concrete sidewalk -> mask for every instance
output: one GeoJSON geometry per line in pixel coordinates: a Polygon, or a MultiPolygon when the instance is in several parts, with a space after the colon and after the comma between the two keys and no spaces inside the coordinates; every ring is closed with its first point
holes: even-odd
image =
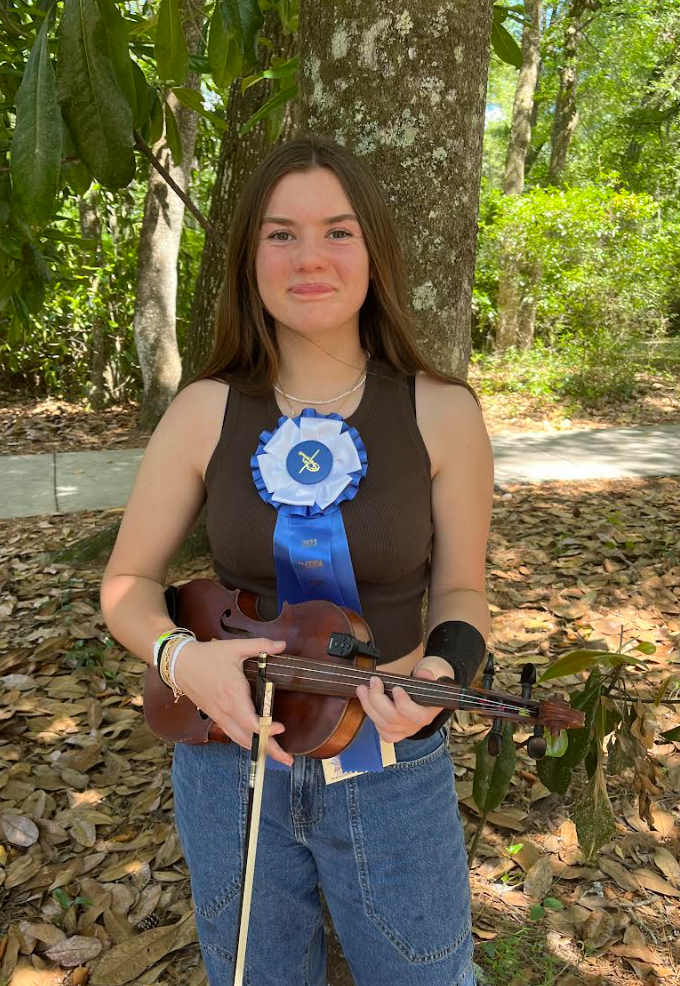
{"type": "MultiPolygon", "coordinates": [[[[584,430],[547,434],[543,432],[497,435],[492,438],[496,484],[553,480],[574,480],[615,479],[680,474],[680,424],[659,426],[584,430]]],[[[33,454],[0,457],[0,519],[125,507],[144,449],[33,454]]]]}

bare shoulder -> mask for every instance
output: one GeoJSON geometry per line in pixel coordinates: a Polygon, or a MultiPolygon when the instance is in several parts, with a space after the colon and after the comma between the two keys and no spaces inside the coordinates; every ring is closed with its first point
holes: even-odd
{"type": "Polygon", "coordinates": [[[489,440],[481,410],[472,393],[463,386],[441,381],[423,372],[418,372],[416,379],[416,395],[417,421],[432,462],[432,478],[438,473],[445,461],[453,455],[462,443],[477,445],[481,451],[488,449],[489,440]]]}
{"type": "Polygon", "coordinates": [[[203,480],[207,466],[220,437],[229,389],[229,385],[225,382],[213,379],[203,379],[189,384],[174,397],[173,406],[177,404],[177,413],[181,415],[186,425],[191,431],[195,456],[194,465],[203,480]]]}

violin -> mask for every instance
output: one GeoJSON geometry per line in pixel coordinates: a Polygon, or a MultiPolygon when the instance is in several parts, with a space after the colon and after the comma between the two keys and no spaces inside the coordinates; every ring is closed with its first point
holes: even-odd
{"type": "MultiPolygon", "coordinates": [[[[353,741],[366,717],[355,688],[375,676],[381,677],[387,695],[398,685],[418,704],[470,711],[495,720],[489,736],[489,752],[499,753],[503,719],[534,725],[534,735],[526,742],[529,754],[539,759],[546,751],[545,728],[555,735],[562,729],[584,727],[584,712],[571,708],[561,697],[538,701],[529,697],[536,678],[534,665],[526,665],[522,677],[522,698],[490,689],[494,664],[489,656],[481,689],[463,687],[446,678],[430,681],[375,669],[379,652],[374,646],[372,632],[364,619],[351,609],[323,600],[284,605],[277,619],[265,622],[258,614],[256,594],[226,587],[209,579],[196,579],[179,586],[169,586],[164,592],[169,614],[175,624],[192,630],[199,641],[263,636],[286,641],[286,653],[266,656],[266,677],[275,684],[274,717],[286,727],[276,739],[288,754],[322,758],[334,757],[353,741]]],[[[146,671],[143,701],[145,718],[152,733],[168,743],[230,742],[222,728],[185,695],[175,702],[172,691],[164,683],[153,664],[146,671]]],[[[254,692],[259,660],[255,657],[244,660],[242,669],[254,692]]]]}

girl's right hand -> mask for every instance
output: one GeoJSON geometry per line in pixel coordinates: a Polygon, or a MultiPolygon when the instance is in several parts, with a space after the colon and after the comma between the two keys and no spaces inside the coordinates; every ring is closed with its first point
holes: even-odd
{"type": "MultiPolygon", "coordinates": [[[[251,696],[251,686],[242,670],[243,660],[255,657],[263,650],[272,655],[285,651],[286,642],[263,638],[238,638],[230,640],[193,641],[184,645],[175,664],[174,675],[177,685],[195,705],[213,719],[232,740],[247,750],[251,750],[253,733],[259,732],[259,721],[251,696]]],[[[273,721],[270,730],[267,752],[272,758],[292,767],[293,757],[284,751],[273,737],[286,730],[282,723],[273,721]]]]}

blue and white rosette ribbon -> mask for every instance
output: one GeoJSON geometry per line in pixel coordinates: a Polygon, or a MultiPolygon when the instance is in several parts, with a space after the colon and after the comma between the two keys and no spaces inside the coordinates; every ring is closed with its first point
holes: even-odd
{"type": "MultiPolygon", "coordinates": [[[[325,415],[306,407],[297,418],[279,417],[276,431],[262,431],[256,453],[250,458],[254,483],[261,497],[278,511],[273,543],[279,612],[284,602],[292,604],[312,600],[324,599],[362,613],[340,503],[353,499],[367,470],[367,453],[359,432],[336,413],[325,415]]],[[[339,757],[343,770],[382,770],[378,733],[368,718],[355,739],[339,757]]],[[[268,757],[268,766],[284,766],[268,757]]]]}

